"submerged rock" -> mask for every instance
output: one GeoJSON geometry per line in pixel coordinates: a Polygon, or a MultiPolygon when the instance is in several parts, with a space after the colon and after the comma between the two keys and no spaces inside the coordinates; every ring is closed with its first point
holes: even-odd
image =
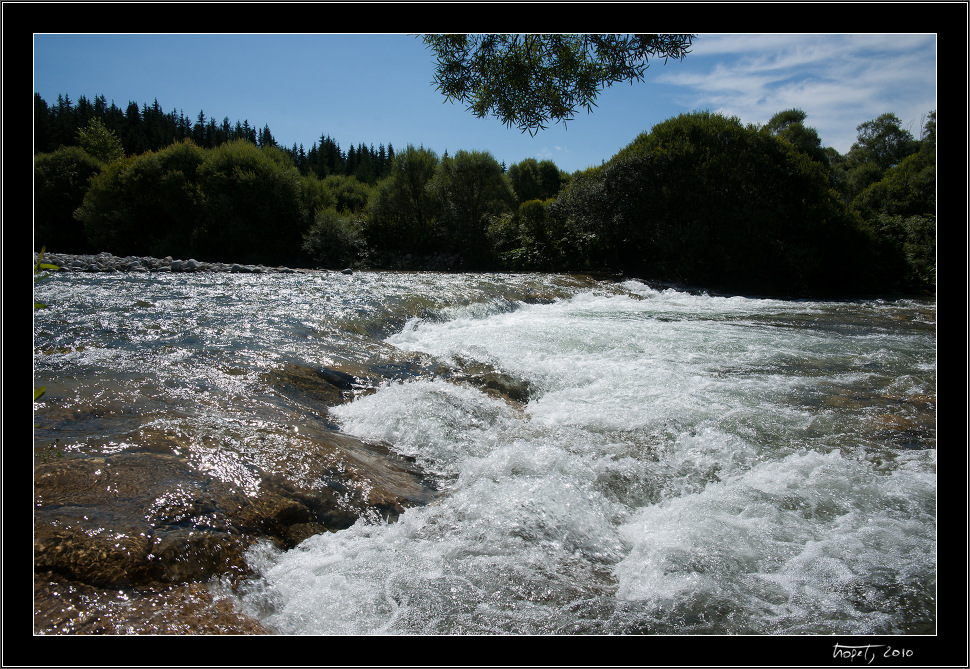
{"type": "Polygon", "coordinates": [[[130,589],[123,591],[99,588],[51,576],[34,578],[34,633],[39,634],[187,634],[263,635],[271,633],[257,621],[238,611],[227,599],[216,597],[210,589],[199,583],[171,586],[130,589]]]}
{"type": "Polygon", "coordinates": [[[216,575],[243,576],[248,572],[242,553],[256,540],[264,539],[288,549],[313,534],[347,528],[362,518],[393,520],[408,507],[428,503],[435,494],[413,462],[394,456],[386,446],[366,443],[349,436],[335,433],[325,439],[313,439],[311,451],[303,453],[308,467],[295,481],[278,472],[264,472],[251,465],[252,478],[248,481],[228,481],[201,470],[179,452],[177,438],[163,435],[140,435],[128,450],[111,454],[69,453],[35,465],[35,572],[48,572],[91,585],[114,588],[204,580],[216,575]]]}
{"type": "Polygon", "coordinates": [[[236,479],[205,470],[183,436],[156,433],[143,429],[125,440],[126,449],[119,452],[55,452],[38,449],[41,457],[35,465],[34,512],[35,630],[39,633],[205,633],[260,634],[267,631],[225,602],[217,602],[203,585],[216,578],[235,583],[251,574],[244,553],[257,542],[268,542],[280,549],[291,548],[313,535],[347,528],[359,521],[392,522],[408,508],[432,502],[437,493],[413,461],[395,455],[386,445],[367,443],[349,436],[326,430],[300,440],[300,466],[268,461],[266,469],[244,464],[247,475],[236,479]]]}

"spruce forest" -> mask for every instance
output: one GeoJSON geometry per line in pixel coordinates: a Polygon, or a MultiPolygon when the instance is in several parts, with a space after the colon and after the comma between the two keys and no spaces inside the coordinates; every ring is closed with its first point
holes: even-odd
{"type": "Polygon", "coordinates": [[[279,146],[267,125],[258,130],[247,122],[164,110],[158,102],[120,108],[100,96],[72,101],[64,94],[50,104],[34,93],[34,245],[60,253],[111,253],[300,267],[585,272],[607,272],[713,290],[797,296],[835,296],[935,290],[936,277],[936,112],[928,111],[917,138],[890,112],[857,126],[858,140],[845,155],[824,146],[801,109],[782,110],[760,127],[707,111],[686,113],[652,126],[604,164],[569,174],[547,160],[526,159],[507,167],[485,150],[468,148],[440,156],[416,143],[400,148],[359,144],[342,147],[325,133],[310,145],[279,146]]]}

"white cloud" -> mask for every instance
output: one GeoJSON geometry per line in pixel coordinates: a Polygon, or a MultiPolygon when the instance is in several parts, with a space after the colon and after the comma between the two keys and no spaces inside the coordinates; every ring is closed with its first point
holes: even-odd
{"type": "Polygon", "coordinates": [[[780,110],[796,107],[807,112],[806,123],[816,128],[824,144],[845,153],[856,138],[858,125],[885,112],[894,112],[915,135],[919,136],[921,117],[936,107],[936,37],[932,35],[820,35],[779,34],[775,35],[700,35],[690,53],[678,67],[663,72],[657,80],[683,89],[682,105],[692,109],[707,109],[739,117],[744,123],[763,123],[780,110]]]}

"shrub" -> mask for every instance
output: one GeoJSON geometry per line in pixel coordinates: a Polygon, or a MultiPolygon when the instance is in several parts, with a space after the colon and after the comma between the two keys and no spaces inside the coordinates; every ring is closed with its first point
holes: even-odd
{"type": "Polygon", "coordinates": [[[199,221],[201,196],[198,186],[198,171],[205,157],[205,151],[190,141],[186,140],[156,152],[151,152],[111,162],[94,178],[80,208],[75,212],[95,247],[120,255],[179,255],[191,253],[199,221]]]}
{"type": "Polygon", "coordinates": [[[434,225],[437,215],[437,203],[428,191],[428,186],[440,161],[433,151],[409,145],[404,151],[395,154],[389,176],[378,182],[367,207],[364,233],[368,246],[379,253],[405,251],[416,254],[424,254],[437,250],[433,234],[434,225]]]}
{"type": "Polygon", "coordinates": [[[372,194],[373,188],[360,181],[355,177],[344,175],[329,175],[322,180],[323,186],[329,193],[333,200],[333,206],[335,210],[357,214],[365,210],[372,194]]]}
{"type": "Polygon", "coordinates": [[[857,287],[864,274],[866,239],[829,187],[825,167],[776,137],[742,125],[738,119],[705,112],[682,115],[660,124],[636,139],[605,165],[575,179],[561,194],[554,211],[574,233],[580,248],[595,264],[660,280],[721,287],[733,290],[791,293],[836,292],[857,287]]]}
{"type": "Polygon", "coordinates": [[[342,214],[330,207],[318,212],[312,225],[305,235],[302,246],[304,252],[323,267],[331,269],[343,268],[352,265],[360,256],[363,246],[359,223],[348,215],[342,214]]]}
{"type": "Polygon", "coordinates": [[[516,198],[508,176],[503,173],[500,165],[490,153],[482,151],[470,151],[458,150],[453,157],[443,157],[426,189],[435,201],[435,206],[438,213],[436,235],[444,250],[460,254],[475,265],[489,262],[491,253],[486,234],[491,220],[513,210],[516,205],[516,198]]]}
{"type": "Polygon", "coordinates": [[[303,235],[309,224],[302,187],[303,181],[297,169],[279,158],[282,152],[274,147],[259,148],[244,140],[234,140],[209,150],[198,172],[199,187],[203,200],[198,241],[203,246],[200,253],[216,260],[270,263],[290,260],[298,255],[303,235]]]}
{"type": "Polygon", "coordinates": [[[99,174],[103,164],[78,147],[62,147],[53,152],[36,155],[34,161],[34,237],[36,247],[51,245],[68,252],[85,253],[95,250],[88,237],[83,224],[74,217],[75,210],[82,204],[92,178],[99,174]]]}

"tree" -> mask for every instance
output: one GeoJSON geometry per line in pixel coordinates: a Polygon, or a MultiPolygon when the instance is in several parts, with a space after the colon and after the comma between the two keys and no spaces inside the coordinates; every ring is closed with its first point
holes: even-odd
{"type": "Polygon", "coordinates": [[[150,148],[149,143],[144,131],[141,114],[137,103],[133,102],[129,102],[125,114],[124,122],[121,129],[124,144],[127,148],[127,153],[134,154],[140,153],[150,148]]]}
{"type": "Polygon", "coordinates": [[[49,151],[55,148],[52,144],[52,113],[46,102],[41,97],[38,93],[34,93],[34,118],[33,122],[34,140],[34,149],[35,153],[41,153],[49,151]]]}
{"type": "Polygon", "coordinates": [[[75,253],[85,253],[93,250],[83,227],[73,216],[74,211],[80,206],[89,187],[89,180],[101,171],[103,163],[76,146],[62,147],[52,152],[39,154],[34,159],[34,235],[37,246],[55,242],[59,248],[75,253]]]}
{"type": "Polygon", "coordinates": [[[517,163],[508,168],[507,173],[520,204],[527,201],[540,198],[540,186],[538,164],[534,158],[528,158],[517,163]]]}
{"type": "Polygon", "coordinates": [[[305,208],[305,201],[302,195],[303,179],[285,151],[273,146],[259,148],[251,141],[237,139],[206,151],[204,162],[198,167],[198,181],[202,199],[202,223],[200,240],[205,242],[204,252],[209,258],[227,261],[271,263],[292,260],[300,248],[311,214],[305,208]]]}
{"type": "Polygon", "coordinates": [[[405,150],[395,154],[389,175],[378,183],[368,206],[365,233],[369,245],[377,251],[401,250],[402,240],[406,240],[407,250],[413,253],[426,253],[435,250],[431,232],[436,212],[436,203],[426,189],[439,163],[439,158],[433,151],[408,145],[405,150]]]}
{"type": "Polygon", "coordinates": [[[815,129],[805,126],[803,122],[808,115],[801,109],[794,108],[776,113],[764,127],[763,130],[787,142],[816,161],[828,166],[829,161],[827,152],[821,146],[821,141],[815,129]]]}
{"type": "Polygon", "coordinates": [[[921,144],[907,131],[902,129],[900,120],[893,113],[886,113],[873,120],[867,121],[857,126],[858,135],[857,140],[846,154],[844,164],[840,167],[844,172],[844,177],[841,181],[841,191],[846,202],[850,202],[868,187],[882,179],[888,169],[897,164],[905,157],[919,150],[921,144]]]}
{"type": "Polygon", "coordinates": [[[373,188],[353,176],[336,174],[330,174],[322,180],[323,185],[330,193],[334,201],[333,207],[336,211],[356,214],[364,211],[368,204],[373,188]]]}
{"type": "Polygon", "coordinates": [[[99,118],[92,118],[87,125],[78,131],[78,144],[80,148],[96,159],[106,163],[124,157],[124,151],[122,144],[113,131],[107,129],[99,118]]]}
{"type": "Polygon", "coordinates": [[[923,132],[919,150],[910,154],[886,171],[881,179],[869,185],[853,199],[852,206],[884,245],[883,254],[887,265],[895,262],[898,266],[897,275],[903,277],[909,285],[934,285],[936,280],[936,141],[935,137],[936,115],[934,110],[929,116],[923,132]]]}
{"type": "Polygon", "coordinates": [[[192,138],[196,144],[203,147],[207,147],[206,126],[206,117],[203,110],[200,110],[196,123],[193,128],[192,133],[192,138]]]}
{"type": "Polygon", "coordinates": [[[591,111],[601,90],[621,81],[640,82],[651,58],[682,59],[688,52],[694,35],[653,34],[649,35],[488,34],[482,35],[443,34],[423,36],[424,43],[434,52],[437,62],[433,83],[447,100],[461,102],[480,119],[492,114],[508,126],[514,125],[533,136],[551,121],[564,123],[573,119],[579,107],[591,111]]]}
{"type": "Polygon", "coordinates": [[[506,215],[494,220],[489,229],[489,235],[503,263],[513,269],[539,269],[549,271],[554,271],[565,268],[567,260],[563,253],[564,249],[568,242],[563,235],[564,230],[557,224],[561,221],[549,214],[549,206],[556,201],[552,199],[544,200],[533,199],[521,203],[514,215],[506,215]]]}
{"type": "Polygon", "coordinates": [[[860,288],[860,281],[869,280],[866,236],[830,190],[826,169],[787,142],[731,118],[707,112],[682,115],[659,124],[636,139],[602,167],[577,176],[550,207],[550,215],[559,216],[595,266],[633,272],[646,278],[737,290],[793,294],[834,293],[860,288]]]}
{"type": "Polygon", "coordinates": [[[189,140],[185,140],[157,152],[150,151],[107,164],[101,172],[91,179],[91,184],[74,216],[83,224],[88,237],[96,248],[122,255],[180,255],[192,252],[193,235],[199,226],[202,198],[198,186],[199,170],[205,159],[205,151],[189,140]]]}
{"type": "Polygon", "coordinates": [[[259,133],[258,144],[260,147],[273,146],[277,145],[267,123],[259,133]]]}
{"type": "Polygon", "coordinates": [[[507,173],[517,197],[518,204],[534,199],[543,200],[556,197],[562,185],[568,181],[569,177],[557,167],[553,161],[549,160],[537,161],[533,158],[527,158],[509,167],[507,173]]]}
{"type": "Polygon", "coordinates": [[[487,254],[486,231],[492,218],[512,210],[517,204],[510,180],[494,157],[489,152],[458,150],[453,157],[444,156],[427,188],[440,210],[438,221],[438,234],[447,250],[460,253],[474,263],[481,263],[487,254]]]}
{"type": "Polygon", "coordinates": [[[318,212],[312,225],[304,236],[302,250],[322,266],[333,269],[340,268],[353,264],[362,250],[362,242],[357,222],[352,215],[339,213],[331,207],[318,212]]]}
{"type": "Polygon", "coordinates": [[[886,113],[873,120],[867,121],[857,126],[858,136],[849,153],[849,159],[858,164],[872,162],[879,168],[880,172],[884,172],[918,149],[919,144],[909,131],[902,129],[900,119],[891,113],[886,113]]]}

